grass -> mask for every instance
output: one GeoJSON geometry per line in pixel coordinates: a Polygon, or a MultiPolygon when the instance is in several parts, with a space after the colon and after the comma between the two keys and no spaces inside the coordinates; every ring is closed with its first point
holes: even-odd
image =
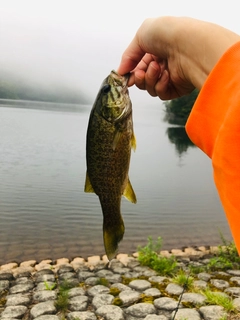
{"type": "Polygon", "coordinates": [[[178,274],[172,279],[172,282],[177,284],[185,288],[185,290],[189,290],[193,288],[193,284],[194,278],[188,274],[186,274],[183,270],[179,270],[178,274]]]}
{"type": "Polygon", "coordinates": [[[204,290],[199,291],[207,298],[206,303],[212,305],[217,305],[221,306],[228,312],[235,312],[236,310],[236,309],[231,298],[225,295],[224,295],[220,292],[213,292],[208,288],[204,290]]]}
{"type": "Polygon", "coordinates": [[[56,283],[51,284],[53,285],[48,285],[50,284],[46,281],[44,281],[44,283],[46,290],[54,290],[56,286],[56,283]]]}
{"type": "Polygon", "coordinates": [[[55,305],[58,311],[59,313],[60,311],[63,315],[68,311],[69,299],[69,290],[73,287],[66,281],[60,284],[58,294],[56,302],[55,300],[55,305]]]}
{"type": "Polygon", "coordinates": [[[160,253],[159,254],[162,245],[162,241],[161,237],[158,237],[157,242],[153,243],[152,237],[148,237],[148,244],[144,247],[138,247],[138,260],[142,265],[149,266],[149,267],[157,272],[162,275],[171,275],[175,273],[177,268],[177,261],[175,257],[173,256],[169,257],[169,258],[161,256],[160,253]]]}

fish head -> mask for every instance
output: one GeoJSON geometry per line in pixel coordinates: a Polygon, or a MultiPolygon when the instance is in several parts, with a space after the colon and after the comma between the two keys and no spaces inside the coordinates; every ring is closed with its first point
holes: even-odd
{"type": "Polygon", "coordinates": [[[129,96],[127,82],[128,84],[129,74],[123,76],[119,75],[116,71],[111,71],[108,77],[104,80],[100,89],[96,103],[97,110],[102,117],[106,120],[113,123],[123,118],[131,112],[132,108],[131,101],[129,96]]]}

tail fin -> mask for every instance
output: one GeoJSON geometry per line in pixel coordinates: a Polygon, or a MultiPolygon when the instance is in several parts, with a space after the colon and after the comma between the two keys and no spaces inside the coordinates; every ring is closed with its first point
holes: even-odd
{"type": "Polygon", "coordinates": [[[122,240],[124,234],[125,226],[124,228],[124,223],[122,217],[119,217],[122,219],[120,219],[112,225],[107,225],[104,221],[103,228],[103,233],[104,243],[106,254],[109,260],[113,259],[116,256],[118,247],[118,243],[122,240]]]}

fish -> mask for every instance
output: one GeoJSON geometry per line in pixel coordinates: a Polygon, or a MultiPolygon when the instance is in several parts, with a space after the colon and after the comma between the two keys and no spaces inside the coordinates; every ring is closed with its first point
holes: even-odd
{"type": "Polygon", "coordinates": [[[86,138],[86,162],[87,168],[84,192],[95,193],[99,198],[100,203],[103,215],[103,240],[106,254],[109,260],[113,259],[116,256],[119,242],[123,239],[125,228],[123,219],[121,213],[121,198],[124,197],[133,203],[137,202],[136,196],[129,179],[128,175],[130,163],[131,149],[136,150],[136,140],[133,129],[132,106],[127,85],[129,77],[129,74],[121,76],[116,71],[112,70],[102,83],[90,113],[86,138]]]}

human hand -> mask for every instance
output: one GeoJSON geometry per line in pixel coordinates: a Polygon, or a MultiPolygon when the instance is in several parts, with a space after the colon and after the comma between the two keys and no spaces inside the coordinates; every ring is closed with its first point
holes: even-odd
{"type": "Polygon", "coordinates": [[[131,71],[131,75],[128,84],[130,87],[134,84],[140,89],[147,90],[150,95],[157,96],[163,100],[170,100],[188,94],[195,88],[201,89],[202,86],[211,70],[225,51],[236,42],[240,41],[240,37],[231,31],[214,24],[190,18],[168,17],[161,17],[152,19],[146,19],[138,30],[133,40],[123,54],[121,62],[117,72],[123,75],[131,71]]]}

